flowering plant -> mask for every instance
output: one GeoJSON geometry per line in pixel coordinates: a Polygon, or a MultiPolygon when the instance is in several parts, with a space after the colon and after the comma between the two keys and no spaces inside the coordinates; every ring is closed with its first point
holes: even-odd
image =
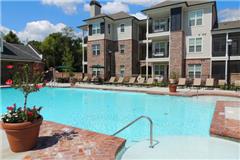
{"type": "Polygon", "coordinates": [[[26,108],[26,113],[23,108],[19,107],[17,109],[16,104],[13,104],[13,106],[8,106],[7,109],[8,111],[2,117],[2,121],[6,123],[19,123],[27,121],[32,121],[41,117],[40,112],[40,110],[43,108],[41,107],[38,108],[34,106],[33,108],[26,108]]]}
{"type": "MultiPolygon", "coordinates": [[[[12,79],[7,79],[6,84],[10,85],[14,88],[16,89],[20,89],[24,95],[24,103],[23,107],[24,108],[20,107],[17,108],[15,104],[12,106],[7,107],[8,112],[2,116],[2,121],[8,123],[17,123],[29,121],[33,121],[33,120],[38,118],[42,116],[39,113],[42,107],[36,108],[35,106],[32,108],[28,108],[27,105],[28,96],[30,93],[39,91],[44,85],[40,84],[39,84],[42,80],[42,74],[33,73],[32,74],[28,65],[24,65],[21,71],[22,72],[16,72],[13,77],[13,81],[12,79]]],[[[14,68],[12,67],[14,66],[8,66],[5,68],[10,69],[14,68]]]]}

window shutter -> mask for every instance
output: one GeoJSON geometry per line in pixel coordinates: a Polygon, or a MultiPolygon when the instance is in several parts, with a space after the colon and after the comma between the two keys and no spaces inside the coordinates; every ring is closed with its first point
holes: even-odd
{"type": "Polygon", "coordinates": [[[104,34],[105,32],[105,23],[103,21],[100,25],[101,30],[101,34],[104,34]]]}
{"type": "Polygon", "coordinates": [[[91,37],[92,33],[92,25],[89,25],[89,34],[91,37]]]}

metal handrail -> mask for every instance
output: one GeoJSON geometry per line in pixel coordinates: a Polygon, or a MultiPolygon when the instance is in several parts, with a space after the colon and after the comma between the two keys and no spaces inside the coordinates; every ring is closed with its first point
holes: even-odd
{"type": "Polygon", "coordinates": [[[153,123],[150,117],[144,116],[143,115],[139,117],[128,124],[124,127],[113,134],[112,136],[114,136],[121,132],[133,124],[137,121],[143,118],[147,119],[149,121],[150,127],[150,146],[148,147],[153,148],[153,123]]]}

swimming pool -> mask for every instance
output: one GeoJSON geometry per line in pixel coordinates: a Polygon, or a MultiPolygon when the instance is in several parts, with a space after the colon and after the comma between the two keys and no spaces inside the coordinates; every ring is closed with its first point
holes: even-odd
{"type": "MultiPolygon", "coordinates": [[[[102,133],[110,135],[112,134],[139,116],[144,115],[151,117],[154,124],[154,137],[165,136],[185,135],[198,136],[209,136],[209,130],[216,101],[224,98],[223,97],[182,97],[166,96],[153,95],[142,93],[93,90],[84,89],[62,88],[43,88],[40,92],[34,93],[29,96],[28,106],[36,105],[44,107],[41,113],[43,114],[45,120],[47,120],[102,133]]],[[[149,128],[148,121],[142,119],[118,135],[120,137],[126,138],[130,142],[137,141],[149,138],[149,128]]],[[[9,88],[1,89],[1,109],[0,114],[6,111],[5,107],[16,103],[18,106],[23,104],[23,94],[18,90],[9,88]]],[[[226,99],[234,100],[234,98],[228,98],[224,97],[226,99]]]]}

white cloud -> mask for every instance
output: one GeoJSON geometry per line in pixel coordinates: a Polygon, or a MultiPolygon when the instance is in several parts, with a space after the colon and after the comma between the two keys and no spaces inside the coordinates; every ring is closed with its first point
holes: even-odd
{"type": "Polygon", "coordinates": [[[127,4],[122,3],[122,2],[115,1],[113,2],[107,2],[107,3],[102,5],[102,12],[107,14],[111,14],[116,13],[121,11],[125,12],[129,12],[129,8],[127,4]]]}
{"type": "Polygon", "coordinates": [[[240,20],[240,9],[235,9],[225,8],[227,9],[220,10],[219,13],[219,17],[220,21],[229,21],[240,20]]]}
{"type": "Polygon", "coordinates": [[[140,20],[146,19],[147,17],[147,16],[140,12],[135,13],[137,14],[132,14],[130,15],[134,16],[140,20]]]}
{"type": "Polygon", "coordinates": [[[84,3],[83,2],[83,0],[42,0],[42,3],[45,5],[54,5],[58,7],[63,9],[64,13],[69,14],[69,15],[73,14],[77,12],[77,8],[78,4],[84,3]]]}
{"type": "Polygon", "coordinates": [[[55,25],[51,23],[50,22],[45,20],[40,20],[42,21],[38,21],[28,22],[26,25],[26,26],[23,31],[18,32],[17,34],[20,39],[20,40],[24,41],[28,40],[28,41],[32,40],[36,40],[41,41],[47,36],[52,33],[57,32],[61,32],[62,29],[66,27],[66,25],[62,23],[55,24],[55,25]]]}
{"type": "MultiPolygon", "coordinates": [[[[45,38],[50,34],[52,33],[61,32],[64,27],[65,29],[66,25],[62,23],[54,24],[46,20],[42,20],[40,21],[27,22],[26,27],[25,26],[24,30],[17,32],[13,30],[12,31],[18,36],[21,41],[25,43],[25,42],[33,40],[41,41],[45,38]]],[[[4,33],[5,34],[6,34],[12,29],[7,28],[3,26],[0,26],[0,31],[4,33]]],[[[76,32],[74,33],[77,37],[81,36],[81,33],[76,32]]]]}
{"type": "Polygon", "coordinates": [[[85,3],[83,7],[84,9],[84,11],[88,11],[89,13],[90,9],[90,5],[87,3],[85,3]]]}
{"type": "Polygon", "coordinates": [[[165,0],[114,0],[116,1],[125,3],[130,4],[136,5],[149,6],[159,3],[165,0]]]}

